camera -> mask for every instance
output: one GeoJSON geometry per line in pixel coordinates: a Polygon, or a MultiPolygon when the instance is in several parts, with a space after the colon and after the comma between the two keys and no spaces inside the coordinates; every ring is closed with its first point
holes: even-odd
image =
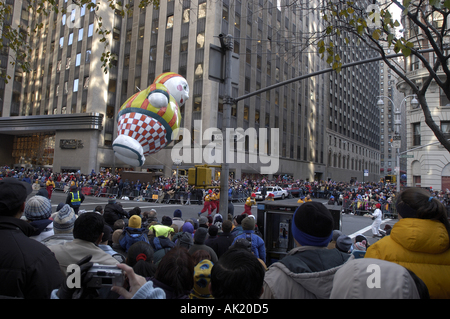
{"type": "Polygon", "coordinates": [[[117,286],[122,287],[124,280],[124,276],[121,269],[115,266],[105,265],[100,265],[94,262],[94,264],[87,273],[93,274],[91,280],[87,283],[87,287],[98,288],[109,286],[117,286]]]}

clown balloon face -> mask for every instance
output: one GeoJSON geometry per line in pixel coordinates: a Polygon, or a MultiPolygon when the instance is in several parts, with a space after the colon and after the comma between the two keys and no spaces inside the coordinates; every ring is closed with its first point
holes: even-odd
{"type": "Polygon", "coordinates": [[[118,121],[118,135],[113,144],[113,149],[117,158],[130,165],[139,167],[144,164],[146,156],[158,152],[169,144],[178,131],[181,120],[178,101],[184,103],[188,97],[189,88],[185,79],[179,75],[174,73],[164,73],[157,78],[157,80],[146,89],[137,93],[128,99],[122,106],[119,112],[118,121]],[[176,92],[176,99],[171,92],[176,92]],[[169,83],[168,87],[162,83],[169,83]]]}
{"type": "Polygon", "coordinates": [[[162,74],[155,79],[153,83],[160,83],[165,85],[169,91],[170,95],[174,97],[179,107],[183,106],[189,97],[189,87],[187,81],[182,77],[178,74],[172,72],[168,72],[162,74]]]}

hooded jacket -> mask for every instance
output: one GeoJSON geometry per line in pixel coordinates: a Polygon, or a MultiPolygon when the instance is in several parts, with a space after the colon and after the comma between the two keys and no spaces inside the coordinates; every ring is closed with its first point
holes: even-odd
{"type": "Polygon", "coordinates": [[[376,258],[394,262],[401,265],[415,273],[427,286],[431,298],[450,298],[450,248],[449,236],[447,231],[443,224],[438,221],[424,219],[410,218],[405,218],[399,220],[392,228],[390,236],[386,236],[369,247],[364,258],[376,258]]]}
{"type": "Polygon", "coordinates": [[[336,272],[333,283],[330,299],[420,299],[420,295],[415,280],[407,269],[395,263],[377,259],[369,258],[360,258],[349,261],[336,272]]]}
{"type": "Polygon", "coordinates": [[[301,246],[291,250],[285,257],[278,262],[273,263],[269,268],[265,275],[263,287],[264,291],[260,298],[263,299],[329,299],[333,281],[335,273],[345,262],[354,257],[346,253],[341,252],[336,249],[328,249],[325,247],[301,246]]]}

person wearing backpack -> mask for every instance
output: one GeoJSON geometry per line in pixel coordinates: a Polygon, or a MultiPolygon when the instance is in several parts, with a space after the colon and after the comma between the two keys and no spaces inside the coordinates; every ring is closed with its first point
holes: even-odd
{"type": "Polygon", "coordinates": [[[265,262],[266,262],[266,253],[264,240],[262,238],[255,234],[255,219],[252,215],[247,217],[242,220],[241,224],[243,229],[243,233],[235,237],[233,244],[240,238],[244,238],[251,242],[252,251],[255,256],[265,262]]]}
{"type": "Polygon", "coordinates": [[[141,217],[137,215],[132,215],[129,220],[128,225],[123,232],[122,237],[119,241],[121,247],[127,252],[130,246],[136,242],[141,241],[149,242],[147,231],[145,228],[141,228],[141,217]]]}
{"type": "Polygon", "coordinates": [[[158,265],[160,261],[164,256],[171,248],[175,247],[175,243],[170,239],[169,235],[174,232],[173,228],[165,225],[152,225],[149,229],[151,233],[149,237],[150,244],[154,250],[153,261],[155,265],[158,265]]]}

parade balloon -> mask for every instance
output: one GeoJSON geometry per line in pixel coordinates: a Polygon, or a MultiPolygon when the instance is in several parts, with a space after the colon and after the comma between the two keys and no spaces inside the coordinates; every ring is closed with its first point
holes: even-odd
{"type": "Polygon", "coordinates": [[[149,87],[133,95],[121,106],[118,116],[118,134],[113,143],[113,149],[117,158],[130,165],[141,167],[145,162],[146,156],[156,153],[168,145],[177,136],[181,121],[180,106],[181,108],[189,97],[189,87],[187,82],[181,75],[171,72],[167,72],[158,76],[149,87]]]}

